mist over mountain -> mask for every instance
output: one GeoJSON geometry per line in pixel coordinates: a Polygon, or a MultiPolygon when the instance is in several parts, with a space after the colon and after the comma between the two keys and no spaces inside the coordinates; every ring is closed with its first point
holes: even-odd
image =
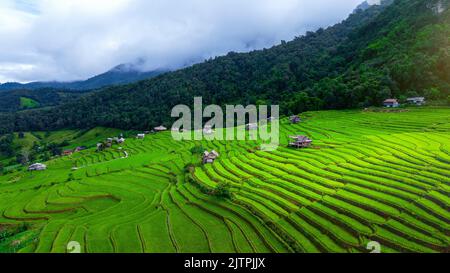
{"type": "Polygon", "coordinates": [[[13,90],[33,90],[45,88],[65,89],[74,90],[85,90],[96,89],[111,85],[117,85],[130,83],[154,77],[168,71],[164,69],[146,72],[143,72],[133,64],[121,64],[106,72],[83,81],[65,82],[34,82],[25,84],[17,83],[8,83],[0,84],[0,91],[13,90]]]}
{"type": "Polygon", "coordinates": [[[0,37],[5,37],[0,44],[0,82],[38,82],[58,81],[63,82],[83,80],[102,73],[119,64],[130,63],[138,59],[144,60],[139,71],[153,71],[160,68],[177,69],[212,58],[225,55],[231,51],[246,52],[279,44],[281,40],[290,40],[309,31],[332,25],[344,19],[361,0],[213,0],[192,0],[188,1],[172,0],[84,0],[80,1],[66,0],[1,0],[0,5],[0,37]],[[26,2],[28,5],[17,5],[16,2],[26,2]]]}

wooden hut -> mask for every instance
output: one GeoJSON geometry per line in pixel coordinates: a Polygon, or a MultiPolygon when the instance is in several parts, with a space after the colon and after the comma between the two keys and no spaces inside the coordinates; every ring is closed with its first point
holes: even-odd
{"type": "Polygon", "coordinates": [[[205,151],[203,155],[203,161],[202,159],[203,164],[210,164],[214,163],[215,160],[220,156],[219,153],[214,150],[210,151],[212,152],[205,151]]]}
{"type": "Polygon", "coordinates": [[[79,152],[87,149],[88,148],[84,146],[80,146],[76,148],[75,151],[75,152],[79,152]]]}
{"type": "Polygon", "coordinates": [[[102,143],[97,143],[96,148],[97,146],[97,151],[100,151],[104,149],[104,144],[102,143]]]}
{"type": "Polygon", "coordinates": [[[305,148],[309,147],[312,143],[313,141],[309,138],[306,136],[291,136],[290,138],[294,140],[294,141],[289,143],[290,148],[291,147],[298,148],[305,148]]]}
{"type": "Polygon", "coordinates": [[[157,132],[167,131],[167,128],[163,126],[158,126],[160,127],[156,127],[155,126],[154,131],[157,132]]]}
{"type": "Polygon", "coordinates": [[[73,150],[66,150],[64,151],[63,152],[64,157],[65,156],[69,156],[73,154],[73,150]]]}
{"type": "Polygon", "coordinates": [[[297,124],[301,122],[301,118],[299,116],[295,115],[293,117],[292,115],[289,119],[292,124],[297,124]]]}
{"type": "Polygon", "coordinates": [[[383,103],[384,107],[391,108],[396,108],[400,106],[400,105],[397,99],[386,99],[383,103]]]}
{"type": "Polygon", "coordinates": [[[410,104],[412,104],[416,105],[421,106],[427,103],[426,102],[426,101],[424,97],[413,97],[411,98],[407,98],[407,102],[410,104]]]}
{"type": "Polygon", "coordinates": [[[47,169],[47,166],[44,164],[38,163],[34,163],[36,164],[33,164],[28,167],[28,171],[43,171],[47,169]]]}

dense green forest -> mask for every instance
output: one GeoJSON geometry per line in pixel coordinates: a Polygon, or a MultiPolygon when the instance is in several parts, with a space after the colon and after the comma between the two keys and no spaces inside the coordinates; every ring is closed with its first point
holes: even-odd
{"type": "Polygon", "coordinates": [[[72,91],[63,89],[43,88],[45,89],[33,90],[20,89],[18,90],[6,91],[0,92],[0,112],[13,112],[26,109],[40,107],[46,107],[53,106],[70,102],[78,98],[84,94],[88,93],[88,91],[72,91]]]}
{"type": "Polygon", "coordinates": [[[177,104],[192,104],[194,96],[202,96],[206,104],[280,104],[282,114],[298,113],[309,110],[354,108],[380,105],[384,99],[391,97],[402,98],[409,96],[422,95],[430,99],[448,100],[450,85],[450,23],[449,0],[397,0],[391,5],[373,6],[350,15],[348,19],[329,28],[307,33],[303,36],[271,48],[247,53],[230,53],[226,56],[215,58],[194,66],[129,85],[108,87],[94,93],[50,109],[29,110],[11,114],[0,114],[0,132],[58,129],[68,127],[86,128],[102,126],[126,129],[145,129],[162,123],[170,124],[170,109],[177,104]]]}

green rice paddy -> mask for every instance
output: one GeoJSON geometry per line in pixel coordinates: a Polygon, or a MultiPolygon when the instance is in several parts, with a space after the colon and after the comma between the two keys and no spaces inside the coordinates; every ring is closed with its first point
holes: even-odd
{"type": "MultiPolygon", "coordinates": [[[[119,252],[124,253],[229,252],[256,253],[319,252],[369,252],[366,248],[368,241],[379,241],[383,252],[450,252],[450,108],[410,108],[404,112],[329,111],[304,113],[304,122],[294,125],[283,119],[281,123],[281,146],[274,152],[261,151],[257,141],[173,141],[170,132],[149,135],[143,140],[128,138],[121,147],[116,145],[102,152],[96,152],[94,148],[47,162],[48,170],[41,172],[16,172],[0,176],[0,226],[26,224],[30,228],[13,239],[0,240],[0,251],[65,253],[69,242],[76,241],[80,243],[82,252],[97,253],[119,252]],[[209,150],[214,149],[222,155],[214,164],[200,165],[200,155],[191,153],[191,149],[199,145],[209,150]],[[311,148],[299,150],[288,148],[289,135],[306,135],[315,141],[311,148]],[[233,197],[230,201],[204,193],[222,183],[229,183],[233,197]]],[[[99,134],[77,136],[77,145],[95,145],[99,134]]],[[[61,131],[60,138],[75,131],[61,131]]],[[[112,138],[118,130],[110,130],[112,138]]]]}

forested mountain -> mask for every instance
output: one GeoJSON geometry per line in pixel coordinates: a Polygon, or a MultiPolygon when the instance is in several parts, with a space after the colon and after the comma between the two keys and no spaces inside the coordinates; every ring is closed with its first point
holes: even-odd
{"type": "Polygon", "coordinates": [[[76,99],[83,95],[88,93],[91,91],[72,90],[66,89],[42,88],[44,89],[32,90],[22,89],[16,90],[0,91],[0,112],[12,112],[29,109],[46,107],[55,106],[61,104],[67,103],[76,99]]]}
{"type": "Polygon", "coordinates": [[[34,90],[46,88],[72,90],[87,90],[100,88],[111,85],[126,84],[154,77],[165,72],[165,70],[158,70],[147,72],[142,72],[129,65],[122,64],[102,74],[95,76],[84,81],[66,82],[34,82],[26,84],[16,83],[8,83],[0,84],[0,92],[3,90],[34,90]]]}
{"type": "Polygon", "coordinates": [[[397,0],[391,5],[376,5],[364,10],[359,10],[344,21],[332,27],[311,32],[290,42],[284,42],[272,48],[241,54],[233,53],[181,70],[165,74],[149,80],[123,86],[109,87],[66,104],[51,109],[26,111],[15,114],[0,114],[1,131],[54,129],[66,127],[81,127],[105,126],[127,129],[143,129],[163,123],[169,124],[171,108],[178,104],[192,104],[193,96],[203,96],[205,104],[280,104],[283,114],[297,113],[308,110],[353,108],[380,105],[383,100],[389,97],[424,95],[430,99],[448,98],[450,87],[450,23],[449,0],[397,0]]]}
{"type": "Polygon", "coordinates": [[[0,112],[11,112],[34,108],[39,108],[53,106],[70,102],[90,92],[103,87],[130,83],[152,78],[166,72],[163,70],[159,70],[148,72],[141,72],[132,65],[128,65],[122,64],[105,73],[93,77],[85,81],[65,82],[35,82],[26,84],[14,83],[7,83],[0,85],[0,112]],[[34,106],[24,105],[24,100],[29,101],[34,101],[34,106]]]}

